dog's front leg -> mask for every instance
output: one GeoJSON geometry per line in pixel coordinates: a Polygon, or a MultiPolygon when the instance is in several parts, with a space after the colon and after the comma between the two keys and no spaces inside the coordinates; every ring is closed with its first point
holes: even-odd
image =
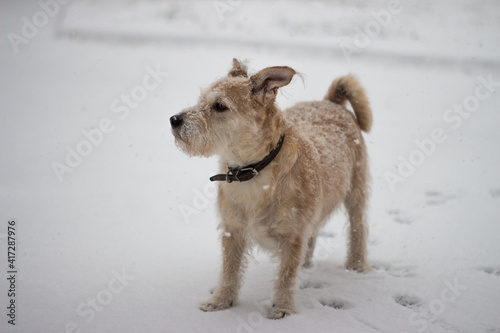
{"type": "Polygon", "coordinates": [[[219,284],[211,298],[206,302],[201,304],[200,309],[204,311],[216,311],[226,309],[235,304],[241,284],[241,279],[245,266],[245,253],[247,245],[247,240],[243,230],[229,230],[225,227],[222,237],[223,263],[219,284]]]}
{"type": "Polygon", "coordinates": [[[304,256],[305,242],[301,237],[295,236],[297,237],[287,238],[280,247],[280,256],[281,260],[278,278],[276,282],[274,304],[269,314],[269,318],[274,319],[280,319],[295,312],[295,305],[294,300],[296,285],[296,278],[304,256]]]}

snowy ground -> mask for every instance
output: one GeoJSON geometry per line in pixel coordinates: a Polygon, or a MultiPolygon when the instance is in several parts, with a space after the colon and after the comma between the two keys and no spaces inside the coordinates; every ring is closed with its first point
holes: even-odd
{"type": "Polygon", "coordinates": [[[73,1],[55,8],[54,2],[10,1],[0,3],[1,30],[0,147],[1,325],[1,332],[460,332],[500,332],[500,177],[499,132],[500,88],[500,4],[495,1],[402,1],[399,7],[390,7],[390,1],[286,2],[247,2],[73,1]],[[270,301],[276,264],[256,249],[237,307],[217,313],[202,313],[197,307],[217,283],[220,259],[213,189],[207,178],[215,171],[216,159],[189,159],[175,148],[167,118],[195,102],[200,88],[226,73],[233,57],[250,60],[252,70],[275,65],[289,65],[305,75],[305,85],[299,79],[283,90],[278,103],[284,108],[302,100],[321,99],[334,77],[355,72],[366,88],[374,111],[374,131],[367,136],[373,181],[369,221],[371,230],[369,248],[373,272],[362,275],[342,270],[345,253],[345,217],[340,211],[321,234],[313,268],[301,272],[297,295],[298,314],[276,322],[263,318],[270,301]],[[7,227],[11,220],[16,220],[15,298],[8,296],[7,227]],[[8,302],[15,299],[15,326],[8,324],[8,302]],[[67,151],[80,149],[86,156],[78,158],[67,151]],[[368,39],[356,34],[368,27],[368,39]],[[53,167],[59,165],[59,178],[53,167]]]}

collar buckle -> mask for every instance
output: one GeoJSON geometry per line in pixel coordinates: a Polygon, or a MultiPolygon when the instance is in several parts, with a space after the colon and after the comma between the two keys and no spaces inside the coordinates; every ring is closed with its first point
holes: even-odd
{"type": "Polygon", "coordinates": [[[238,178],[244,176],[239,173],[252,172],[252,175],[249,177],[252,178],[258,175],[259,171],[253,167],[239,168],[228,167],[228,171],[226,175],[226,182],[229,183],[233,182],[235,180],[240,182],[245,181],[245,180],[238,178]]]}

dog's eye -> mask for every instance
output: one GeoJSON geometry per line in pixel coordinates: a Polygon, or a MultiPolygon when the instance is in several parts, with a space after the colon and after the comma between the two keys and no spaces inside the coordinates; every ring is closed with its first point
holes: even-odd
{"type": "Polygon", "coordinates": [[[214,109],[219,112],[222,112],[227,110],[228,108],[227,106],[219,102],[216,102],[214,105],[214,109]]]}

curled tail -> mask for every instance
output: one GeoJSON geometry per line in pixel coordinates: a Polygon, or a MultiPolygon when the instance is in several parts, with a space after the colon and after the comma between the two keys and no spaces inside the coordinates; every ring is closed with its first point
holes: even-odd
{"type": "Polygon", "coordinates": [[[350,74],[343,77],[338,78],[332,82],[325,97],[325,99],[344,106],[347,99],[350,102],[361,130],[365,132],[369,132],[372,125],[372,112],[363,88],[355,76],[350,74]]]}

